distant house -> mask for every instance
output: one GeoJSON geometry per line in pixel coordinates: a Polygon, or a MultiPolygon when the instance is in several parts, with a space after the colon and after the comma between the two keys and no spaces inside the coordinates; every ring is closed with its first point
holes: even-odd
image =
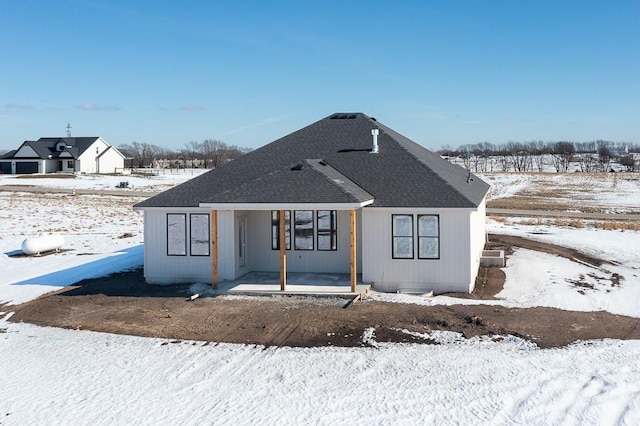
{"type": "Polygon", "coordinates": [[[473,290],[485,241],[485,198],[490,185],[460,167],[452,164],[370,117],[360,113],[337,113],[292,133],[222,166],[137,204],[134,208],[144,211],[144,272],[147,282],[161,284],[234,280],[250,272],[278,272],[285,277],[287,272],[332,273],[350,273],[352,289],[357,278],[381,291],[402,291],[469,292],[473,290]]]}
{"type": "Polygon", "coordinates": [[[23,174],[65,172],[92,173],[113,173],[124,168],[125,156],[119,151],[100,137],[66,137],[62,138],[41,138],[36,141],[25,141],[19,148],[0,157],[0,173],[9,174],[23,174]]]}

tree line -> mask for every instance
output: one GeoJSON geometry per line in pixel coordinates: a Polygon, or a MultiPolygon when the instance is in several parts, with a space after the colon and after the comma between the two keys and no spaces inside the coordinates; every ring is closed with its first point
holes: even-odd
{"type": "Polygon", "coordinates": [[[214,139],[206,139],[201,142],[193,141],[187,142],[183,148],[176,150],[167,149],[147,142],[135,142],[118,146],[119,150],[129,159],[132,168],[215,168],[241,156],[252,150],[248,148],[242,148],[235,145],[229,145],[222,141],[214,139]]]}
{"type": "Polygon", "coordinates": [[[478,172],[508,171],[512,170],[518,172],[536,171],[541,172],[551,167],[558,173],[567,172],[571,163],[575,165],[575,169],[584,172],[607,172],[612,170],[612,162],[616,162],[627,171],[632,172],[640,168],[640,163],[636,158],[640,150],[640,145],[600,140],[589,142],[572,142],[564,141],[546,142],[542,141],[520,142],[509,142],[498,145],[487,142],[462,145],[454,150],[445,146],[437,152],[443,156],[451,158],[460,158],[467,169],[478,172]]]}

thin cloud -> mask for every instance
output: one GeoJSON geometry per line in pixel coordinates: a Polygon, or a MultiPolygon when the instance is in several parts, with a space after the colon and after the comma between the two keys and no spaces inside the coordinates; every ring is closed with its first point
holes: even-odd
{"type": "Polygon", "coordinates": [[[17,109],[29,109],[33,108],[33,106],[24,104],[12,103],[8,103],[4,105],[6,107],[4,108],[17,109]]]}
{"type": "Polygon", "coordinates": [[[78,107],[79,109],[87,111],[117,111],[121,110],[121,108],[116,106],[100,106],[93,103],[87,102],[89,103],[84,103],[78,107]]]}
{"type": "Polygon", "coordinates": [[[263,120],[243,126],[226,133],[222,136],[227,136],[245,131],[251,129],[278,122],[292,115],[293,114],[286,114],[284,115],[267,118],[263,120]]]}
{"type": "Polygon", "coordinates": [[[181,109],[184,111],[191,112],[195,112],[204,111],[205,109],[206,108],[200,105],[186,105],[188,106],[183,106],[181,109]]]}

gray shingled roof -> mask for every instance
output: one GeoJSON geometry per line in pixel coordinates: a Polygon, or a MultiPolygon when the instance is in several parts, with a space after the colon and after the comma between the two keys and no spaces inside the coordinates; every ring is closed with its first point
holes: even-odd
{"type": "Polygon", "coordinates": [[[14,154],[18,151],[16,150],[12,150],[4,154],[0,155],[0,159],[8,159],[13,158],[14,154]]]}
{"type": "MultiPolygon", "coordinates": [[[[56,144],[60,141],[64,141],[68,147],[65,151],[71,154],[73,158],[77,158],[96,141],[99,137],[66,137],[62,138],[50,137],[41,138],[37,141],[25,141],[21,146],[26,145],[31,147],[41,159],[48,159],[50,154],[52,158],[58,158],[61,153],[56,150],[56,144]]],[[[19,157],[14,157],[18,150],[17,150],[9,157],[2,157],[5,158],[21,158],[19,157]]]]}
{"type": "Polygon", "coordinates": [[[475,208],[482,202],[489,188],[488,184],[459,166],[452,164],[398,133],[362,113],[349,113],[332,115],[251,152],[229,163],[139,203],[135,207],[195,207],[202,203],[346,203],[374,198],[373,207],[475,208]],[[371,154],[372,138],[371,131],[375,128],[379,129],[378,141],[379,153],[371,154]]]}

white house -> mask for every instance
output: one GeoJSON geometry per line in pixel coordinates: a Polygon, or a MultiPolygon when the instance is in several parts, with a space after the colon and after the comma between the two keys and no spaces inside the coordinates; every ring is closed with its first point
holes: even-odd
{"type": "Polygon", "coordinates": [[[489,188],[487,183],[362,113],[337,113],[272,142],[229,163],[137,204],[134,208],[144,211],[144,272],[147,282],[159,284],[202,282],[217,283],[224,280],[234,280],[250,272],[280,272],[284,284],[287,272],[350,273],[352,289],[358,279],[381,291],[400,291],[469,292],[473,290],[485,239],[485,197],[489,188]]]}
{"type": "Polygon", "coordinates": [[[62,138],[41,138],[36,141],[25,141],[19,148],[0,157],[0,173],[11,174],[23,174],[63,172],[96,173],[112,173],[123,170],[125,157],[123,154],[100,137],[66,137],[62,138]]]}

